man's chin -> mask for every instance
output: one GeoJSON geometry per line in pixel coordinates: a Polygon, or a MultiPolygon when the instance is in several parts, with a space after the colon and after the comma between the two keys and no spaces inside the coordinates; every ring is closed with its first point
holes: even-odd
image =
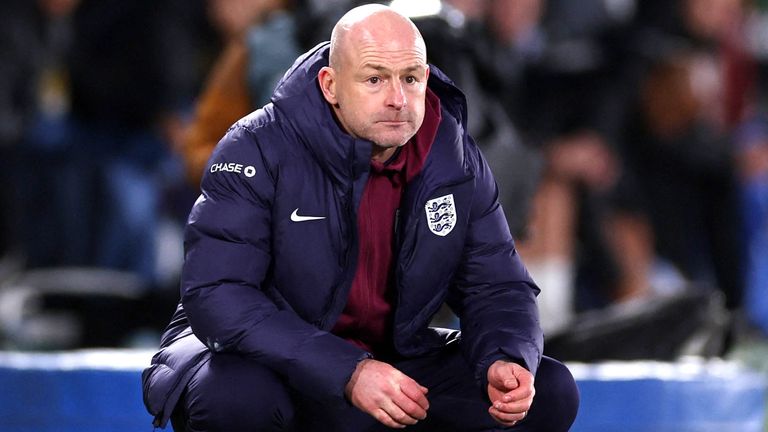
{"type": "Polygon", "coordinates": [[[406,134],[402,133],[392,134],[381,134],[370,140],[379,147],[388,148],[399,147],[407,143],[415,134],[415,132],[406,134]]]}

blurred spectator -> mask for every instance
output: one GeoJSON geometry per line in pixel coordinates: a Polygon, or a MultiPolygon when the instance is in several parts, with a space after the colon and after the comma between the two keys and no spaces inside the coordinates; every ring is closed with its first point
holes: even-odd
{"type": "Polygon", "coordinates": [[[639,79],[624,86],[640,90],[629,103],[633,110],[624,137],[625,177],[616,194],[618,206],[648,217],[653,226],[654,248],[658,255],[672,263],[692,284],[720,289],[730,310],[740,307],[743,285],[743,258],[733,150],[730,133],[734,118],[739,118],[738,103],[729,105],[729,101],[741,101],[746,87],[734,83],[727,73],[735,63],[727,48],[730,39],[739,29],[742,10],[740,0],[680,0],[672,4],[665,2],[645,2],[640,10],[638,31],[630,50],[633,67],[640,72],[639,79]]]}
{"type": "Polygon", "coordinates": [[[527,233],[518,236],[518,248],[537,282],[544,288],[539,298],[540,308],[552,330],[566,326],[576,309],[574,287],[579,262],[586,257],[590,263],[599,263],[589,274],[594,276],[585,284],[593,291],[603,290],[611,302],[644,295],[647,290],[646,272],[648,247],[642,239],[647,233],[647,224],[612,211],[604,204],[619,175],[620,166],[613,148],[611,122],[617,116],[606,95],[613,91],[612,59],[599,37],[628,18],[626,14],[616,17],[605,12],[603,2],[580,2],[575,12],[563,2],[536,0],[489,0],[485,20],[486,34],[479,64],[487,90],[498,94],[505,109],[519,129],[526,145],[537,149],[546,162],[533,199],[527,233]],[[565,19],[572,16],[586,18],[572,22],[565,19]]]}
{"type": "Polygon", "coordinates": [[[61,91],[66,78],[54,67],[67,43],[67,14],[76,4],[77,0],[41,0],[33,2],[22,0],[7,0],[0,5],[0,191],[3,203],[0,213],[0,259],[5,254],[22,255],[24,251],[24,238],[19,228],[24,221],[25,205],[31,198],[40,199],[29,195],[29,186],[23,179],[27,173],[41,169],[45,173],[47,167],[39,163],[26,164],[23,155],[25,134],[35,119],[36,112],[41,109],[53,112],[61,109],[67,103],[61,91]]]}
{"type": "MultiPolygon", "coordinates": [[[[57,159],[45,171],[38,189],[47,191],[44,196],[31,195],[27,244],[30,266],[80,265],[106,267],[134,272],[150,285],[157,283],[156,239],[164,170],[169,169],[167,143],[180,123],[177,117],[191,97],[195,83],[193,51],[187,19],[194,3],[172,0],[131,2],[82,0],[70,2],[69,31],[71,44],[52,62],[51,75],[43,75],[41,90],[59,98],[59,109],[53,117],[43,104],[40,119],[30,135],[30,162],[35,163],[37,157],[53,156],[57,159]]],[[[47,2],[53,5],[65,3],[59,0],[47,2]]]]}
{"type": "Polygon", "coordinates": [[[206,85],[197,103],[193,120],[187,127],[179,149],[184,159],[187,178],[194,185],[198,184],[212,150],[229,127],[240,118],[267,103],[278,81],[300,53],[296,32],[296,24],[287,0],[209,0],[209,17],[221,34],[225,45],[207,79],[206,85]]]}

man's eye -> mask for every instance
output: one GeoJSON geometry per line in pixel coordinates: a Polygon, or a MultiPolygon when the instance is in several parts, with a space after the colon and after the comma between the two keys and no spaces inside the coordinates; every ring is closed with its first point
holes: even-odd
{"type": "Polygon", "coordinates": [[[380,82],[380,78],[378,77],[370,77],[368,80],[368,82],[372,84],[376,84],[380,82]]]}
{"type": "Polygon", "coordinates": [[[412,84],[417,82],[417,79],[413,76],[407,76],[405,80],[407,84],[412,84]]]}

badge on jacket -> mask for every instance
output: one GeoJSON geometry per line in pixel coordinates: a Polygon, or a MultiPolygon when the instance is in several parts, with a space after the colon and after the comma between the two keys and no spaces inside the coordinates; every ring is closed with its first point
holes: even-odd
{"type": "Polygon", "coordinates": [[[451,232],[456,223],[456,213],[453,195],[449,194],[427,201],[425,207],[426,215],[429,228],[431,232],[439,236],[445,236],[451,232]]]}

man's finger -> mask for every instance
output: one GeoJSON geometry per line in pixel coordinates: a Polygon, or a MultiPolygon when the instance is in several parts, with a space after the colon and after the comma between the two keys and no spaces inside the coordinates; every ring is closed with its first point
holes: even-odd
{"type": "Polygon", "coordinates": [[[529,410],[531,405],[531,401],[532,400],[528,399],[506,403],[498,401],[492,406],[497,410],[501,412],[510,413],[517,413],[524,412],[529,410]]]}
{"type": "Polygon", "coordinates": [[[494,406],[489,409],[489,413],[498,421],[506,423],[518,422],[522,420],[527,416],[527,412],[508,413],[497,410],[494,406]]]}
{"type": "Polygon", "coordinates": [[[406,426],[397,422],[384,410],[385,409],[380,408],[371,413],[372,416],[381,423],[391,428],[403,428],[406,426]]]}
{"type": "Polygon", "coordinates": [[[535,388],[532,386],[520,386],[516,388],[504,394],[505,395],[501,398],[501,402],[505,403],[522,401],[532,399],[535,394],[535,388]]]}
{"type": "MultiPolygon", "coordinates": [[[[401,425],[411,425],[416,424],[419,420],[419,418],[413,416],[408,413],[399,406],[393,401],[382,408],[396,424],[401,425]]],[[[415,403],[411,402],[414,406],[419,407],[415,403]]]]}
{"type": "Polygon", "coordinates": [[[410,417],[415,420],[421,420],[425,419],[427,415],[427,411],[418,404],[406,396],[402,395],[401,397],[393,399],[393,403],[403,412],[410,417]]]}
{"type": "Polygon", "coordinates": [[[429,409],[429,404],[428,400],[426,396],[427,390],[426,388],[414,383],[410,384],[402,384],[400,388],[403,393],[411,400],[420,406],[425,411],[429,409]]]}

